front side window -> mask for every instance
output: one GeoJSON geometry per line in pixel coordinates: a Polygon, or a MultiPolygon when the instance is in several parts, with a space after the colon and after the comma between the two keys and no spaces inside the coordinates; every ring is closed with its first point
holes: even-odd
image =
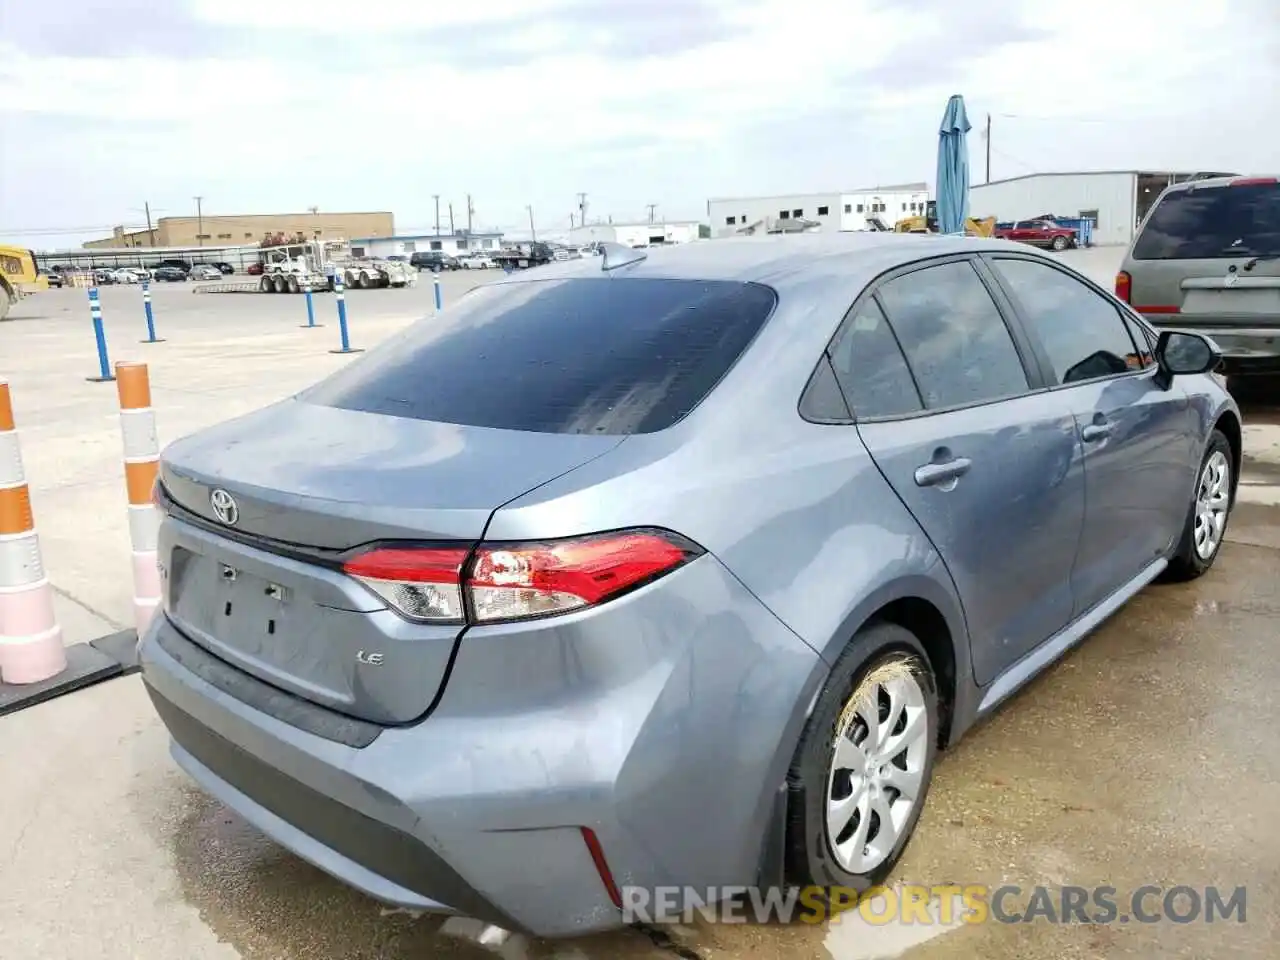
{"type": "Polygon", "coordinates": [[[993,267],[1012,291],[1027,325],[1043,346],[1059,383],[1067,384],[1125,373],[1147,365],[1131,337],[1117,306],[1078,280],[1047,264],[1026,260],[1000,258],[993,260],[993,267]]]}
{"type": "Polygon", "coordinates": [[[980,277],[969,263],[960,261],[922,269],[895,278],[879,288],[878,296],[905,354],[926,407],[936,409],[999,399],[1025,393],[1029,388],[1027,377],[1009,330],[980,277]]]}

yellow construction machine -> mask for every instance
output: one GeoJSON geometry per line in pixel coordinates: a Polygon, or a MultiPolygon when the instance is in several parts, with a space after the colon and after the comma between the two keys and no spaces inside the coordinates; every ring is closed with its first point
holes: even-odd
{"type": "MultiPolygon", "coordinates": [[[[936,201],[927,201],[925,214],[904,218],[895,223],[893,232],[904,233],[934,234],[938,232],[938,224],[936,210],[936,201]]],[[[990,238],[994,235],[996,220],[993,216],[984,219],[966,218],[965,223],[965,232],[966,236],[990,238]]]]}

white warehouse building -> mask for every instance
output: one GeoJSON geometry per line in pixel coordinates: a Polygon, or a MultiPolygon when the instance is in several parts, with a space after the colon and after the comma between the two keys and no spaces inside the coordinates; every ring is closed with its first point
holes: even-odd
{"type": "Polygon", "coordinates": [[[696,221],[673,221],[651,222],[645,222],[589,224],[572,228],[569,233],[569,244],[582,245],[599,242],[613,242],[634,248],[655,245],[685,243],[699,238],[700,223],[696,221]]]}
{"type": "Polygon", "coordinates": [[[502,248],[503,233],[497,232],[462,232],[446,234],[398,235],[387,237],[371,237],[352,239],[351,244],[352,253],[356,256],[366,256],[374,258],[409,255],[424,251],[438,251],[455,256],[471,252],[495,252],[502,248]]]}
{"type": "Polygon", "coordinates": [[[929,196],[927,183],[919,182],[837,192],[742,198],[712,198],[707,201],[707,212],[713,237],[721,237],[742,234],[775,232],[794,228],[795,221],[805,221],[807,228],[822,232],[858,231],[869,229],[869,218],[876,217],[890,230],[899,219],[924,213],[929,196]]]}
{"type": "Polygon", "coordinates": [[[1031,174],[970,186],[970,215],[976,218],[994,217],[1001,222],[1034,219],[1042,217],[1089,218],[1094,220],[1092,239],[1093,244],[1129,244],[1137,227],[1165,187],[1172,183],[1219,174],[1188,172],[1152,172],[1129,170],[1124,171],[1072,172],[1031,174]]]}

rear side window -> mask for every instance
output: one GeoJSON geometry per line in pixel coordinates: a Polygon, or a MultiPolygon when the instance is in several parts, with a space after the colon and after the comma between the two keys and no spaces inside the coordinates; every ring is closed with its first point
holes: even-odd
{"type": "Polygon", "coordinates": [[[1195,188],[1168,193],[1152,210],[1134,246],[1133,258],[1137,260],[1208,259],[1280,254],[1280,184],[1268,182],[1233,186],[1195,188]]]}
{"type": "Polygon", "coordinates": [[[861,418],[891,416],[918,412],[922,407],[921,399],[895,336],[877,303],[873,299],[866,302],[847,322],[829,353],[837,380],[855,416],[861,418]]]}
{"type": "Polygon", "coordinates": [[[439,318],[427,318],[299,396],[307,402],[386,415],[481,427],[552,433],[634,434],[655,432],[674,424],[699,404],[745,350],[771,314],[777,298],[769,287],[741,282],[596,277],[494,284],[475,289],[439,318]]]}
{"type": "Polygon", "coordinates": [[[953,262],[908,273],[885,283],[877,293],[902,347],[926,407],[933,409],[993,400],[1023,394],[1030,388],[1022,362],[1006,325],[984,284],[969,262],[953,262]]]}

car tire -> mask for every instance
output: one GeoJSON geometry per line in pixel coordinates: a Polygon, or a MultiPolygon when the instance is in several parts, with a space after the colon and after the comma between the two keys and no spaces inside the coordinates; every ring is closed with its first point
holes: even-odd
{"type": "Polygon", "coordinates": [[[1224,541],[1235,496],[1234,460],[1229,441],[1219,429],[1213,429],[1199,467],[1190,505],[1183,531],[1163,579],[1172,582],[1183,582],[1199,578],[1212,567],[1224,541]]]}
{"type": "Polygon", "coordinates": [[[1067,239],[1062,236],[1057,236],[1052,239],[1051,244],[1051,248],[1056,252],[1060,252],[1066,249],[1067,245],[1067,239]]]}
{"type": "Polygon", "coordinates": [[[901,857],[914,830],[926,800],[937,749],[939,719],[936,682],[926,652],[916,636],[901,626],[879,621],[861,629],[838,658],[806,724],[788,775],[788,816],[785,859],[788,883],[799,886],[846,887],[862,892],[883,882],[901,857]],[[876,734],[865,721],[861,705],[876,696],[876,720],[885,725],[890,710],[907,707],[886,731],[892,745],[885,751],[842,750],[841,743],[865,746],[876,734]],[[905,798],[907,785],[915,795],[884,850],[871,848],[877,838],[884,838],[881,814],[905,798]],[[842,761],[871,758],[866,776],[855,775],[836,760],[839,752],[842,761]],[[829,816],[844,824],[834,839],[829,816]],[[860,831],[865,841],[853,850],[860,831]]]}

